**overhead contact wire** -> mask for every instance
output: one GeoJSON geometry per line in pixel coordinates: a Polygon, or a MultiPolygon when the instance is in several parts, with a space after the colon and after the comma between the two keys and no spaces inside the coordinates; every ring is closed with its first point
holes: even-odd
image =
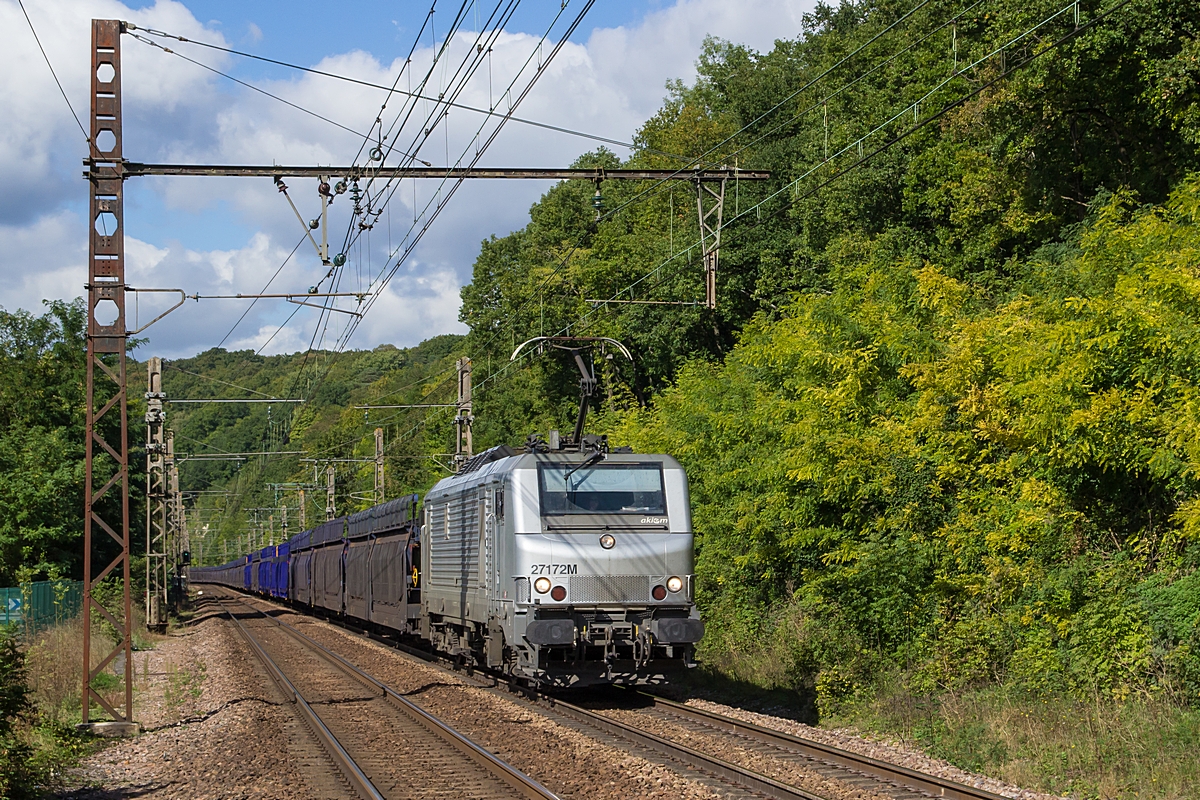
{"type": "MultiPolygon", "coordinates": [[[[801,200],[808,198],[850,172],[866,164],[875,157],[929,125],[1047,53],[1077,37],[1084,31],[1095,26],[1134,0],[1121,0],[1117,4],[1046,46],[1035,51],[1031,56],[977,87],[967,94],[945,105],[935,113],[867,153],[856,161],[804,193],[793,198],[779,208],[769,213],[770,217],[788,209],[801,200]]],[[[1060,10],[1017,36],[973,64],[978,65],[1008,45],[1018,41],[1064,13],[1060,10]]],[[[612,295],[611,300],[645,280],[676,259],[679,253],[666,260],[631,284],[612,295]]],[[[509,371],[516,364],[507,364],[474,387],[476,394],[481,395],[489,382],[509,371]]],[[[561,335],[572,327],[588,329],[587,321],[596,312],[594,308],[578,320],[559,330],[555,335],[561,335]]],[[[763,204],[785,190],[780,190],[739,214],[732,221],[748,216],[763,204]]],[[[742,233],[759,227],[760,223],[742,230],[742,233]]],[[[730,233],[730,238],[737,238],[737,231],[730,233]]],[[[910,103],[901,114],[912,108],[910,103]]]]}
{"type": "Polygon", "coordinates": [[[18,0],[18,4],[41,53],[61,94],[86,141],[91,146],[92,139],[72,105],[41,42],[36,30],[23,4],[23,0],[18,0]]]}

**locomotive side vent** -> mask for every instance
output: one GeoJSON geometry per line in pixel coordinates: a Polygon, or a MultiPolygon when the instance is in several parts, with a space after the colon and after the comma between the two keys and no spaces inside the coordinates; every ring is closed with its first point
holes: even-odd
{"type": "Polygon", "coordinates": [[[526,603],[530,602],[530,582],[528,578],[519,576],[516,580],[515,592],[516,596],[515,600],[519,603],[526,603]]]}
{"type": "Polygon", "coordinates": [[[569,580],[570,600],[575,603],[599,603],[644,602],[649,601],[650,576],[572,576],[569,580]]]}

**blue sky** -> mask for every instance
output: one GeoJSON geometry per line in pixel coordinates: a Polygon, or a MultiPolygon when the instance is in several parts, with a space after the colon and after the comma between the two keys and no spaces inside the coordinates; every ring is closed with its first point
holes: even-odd
{"type": "MultiPolygon", "coordinates": [[[[659,108],[669,79],[692,80],[700,44],[709,33],[766,51],[778,36],[795,36],[811,0],[763,0],[749,5],[720,0],[599,0],[548,70],[522,68],[560,4],[555,0],[524,1],[492,49],[493,82],[537,80],[519,115],[625,141],[659,108]]],[[[37,0],[25,3],[67,92],[82,115],[87,111],[87,44],[91,18],[119,18],[190,38],[383,84],[393,81],[431,2],[120,2],[116,0],[37,0]]],[[[87,191],[78,174],[85,148],[14,0],[0,0],[0,22],[12,45],[0,53],[0,104],[8,113],[0,138],[0,241],[0,307],[39,310],[43,299],[76,297],[85,282],[87,191]]],[[[127,280],[130,285],[222,294],[257,292],[276,274],[269,291],[302,291],[320,279],[325,270],[307,244],[284,264],[302,232],[293,212],[267,179],[158,179],[131,180],[126,189],[127,280]]],[[[164,162],[329,164],[351,162],[362,140],[128,37],[123,42],[126,159],[164,162]]],[[[464,330],[457,320],[460,287],[469,281],[480,240],[520,228],[546,185],[531,181],[467,182],[411,252],[393,247],[438,188],[433,182],[407,183],[369,238],[350,253],[341,288],[374,287],[379,300],[349,341],[349,347],[411,346],[432,335],[464,330]],[[370,281],[394,268],[395,276],[386,283],[370,281]]],[[[190,303],[150,330],[144,354],[183,357],[217,345],[285,353],[306,347],[320,317],[282,302],[261,302],[239,323],[245,301],[190,303]]],[[[174,42],[171,48],[360,131],[378,115],[381,92],[174,42]]],[[[512,166],[566,166],[596,143],[513,123],[503,129],[481,164],[512,166]]],[[[439,165],[474,147],[480,116],[453,110],[434,137],[420,145],[422,158],[439,165]]],[[[458,5],[440,3],[413,63],[428,66],[458,5]]],[[[466,86],[462,101],[479,106],[500,103],[482,71],[466,86]]],[[[292,181],[292,196],[307,219],[319,209],[314,181],[292,181]]],[[[472,48],[467,37],[453,39],[451,64],[472,48]]],[[[142,320],[165,297],[140,297],[142,320]]],[[[560,31],[585,0],[570,0],[560,31]]],[[[349,222],[336,205],[331,230],[349,222]]],[[[421,138],[419,126],[402,134],[414,142],[421,138]]],[[[445,71],[435,74],[430,89],[439,90],[445,71]]],[[[463,29],[475,29],[473,6],[463,29]]]]}
{"type": "MultiPolygon", "coordinates": [[[[232,47],[279,60],[305,64],[326,53],[361,48],[385,60],[406,53],[431,6],[430,2],[283,2],[271,1],[248,3],[229,0],[220,2],[184,2],[200,22],[222,31],[232,47]]],[[[593,28],[635,27],[648,12],[660,10],[666,5],[658,0],[598,0],[589,11],[582,28],[583,40],[593,28]]],[[[539,34],[556,2],[538,0],[519,5],[508,30],[539,34]]],[[[460,4],[441,3],[434,13],[435,29],[448,24],[460,4]]],[[[238,76],[280,76],[268,65],[247,64],[238,68],[238,76]]],[[[491,4],[479,3],[467,11],[473,21],[477,12],[485,18],[491,4]]],[[[131,7],[144,8],[154,3],[130,3],[131,7]]]]}
{"type": "MultiPolygon", "coordinates": [[[[200,23],[223,34],[228,48],[307,67],[326,54],[363,50],[385,63],[408,53],[431,8],[431,2],[406,2],[183,2],[200,23]]],[[[141,235],[152,232],[157,241],[176,241],[188,247],[212,249],[235,249],[255,232],[252,224],[219,200],[209,206],[204,215],[173,213],[158,202],[158,188],[144,181],[131,184],[128,193],[130,230],[141,235]]],[[[648,12],[661,10],[663,3],[656,0],[597,0],[574,38],[585,41],[592,30],[599,28],[635,27],[648,12]]],[[[560,4],[544,1],[520,4],[506,30],[540,36],[560,4]]],[[[232,58],[223,71],[249,83],[290,79],[296,71],[253,59],[232,58]]],[[[462,3],[433,5],[433,25],[427,26],[422,42],[443,41],[437,30],[449,24],[462,3]]],[[[467,8],[468,29],[477,30],[476,19],[483,25],[495,3],[478,2],[467,8]]],[[[221,91],[234,95],[245,90],[230,82],[216,81],[221,91]]],[[[134,146],[139,136],[135,128],[126,134],[134,146]]],[[[151,8],[155,3],[129,3],[130,8],[151,8]]]]}

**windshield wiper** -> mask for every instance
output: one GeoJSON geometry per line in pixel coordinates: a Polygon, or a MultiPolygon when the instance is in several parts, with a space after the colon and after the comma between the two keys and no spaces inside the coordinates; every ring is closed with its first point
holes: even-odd
{"type": "Polygon", "coordinates": [[[576,472],[582,469],[593,465],[605,457],[603,451],[596,451],[591,454],[584,462],[567,472],[564,476],[564,481],[576,472]]]}

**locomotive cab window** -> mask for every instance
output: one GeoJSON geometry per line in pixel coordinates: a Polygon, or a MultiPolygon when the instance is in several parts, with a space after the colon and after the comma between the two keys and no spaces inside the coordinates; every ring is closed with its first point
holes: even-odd
{"type": "Polygon", "coordinates": [[[539,465],[539,483],[542,514],[550,515],[636,513],[641,514],[665,514],[665,504],[662,471],[658,463],[605,463],[574,469],[579,465],[543,463],[539,465]]]}

